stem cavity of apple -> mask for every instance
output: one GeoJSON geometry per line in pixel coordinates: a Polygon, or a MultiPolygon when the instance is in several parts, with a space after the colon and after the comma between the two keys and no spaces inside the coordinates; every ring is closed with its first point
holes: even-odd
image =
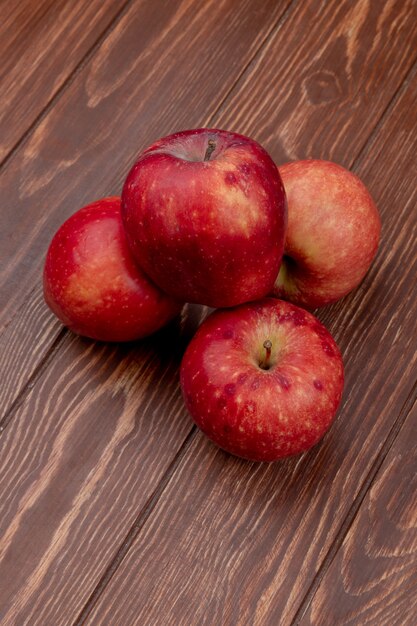
{"type": "Polygon", "coordinates": [[[263,344],[263,346],[265,349],[266,353],[265,357],[263,361],[260,365],[261,368],[267,370],[270,368],[270,362],[272,347],[272,342],[269,340],[265,340],[263,344]]]}
{"type": "Polygon", "coordinates": [[[209,139],[208,141],[208,145],[204,156],[204,162],[209,161],[212,154],[216,147],[216,143],[213,139],[209,139]]]}

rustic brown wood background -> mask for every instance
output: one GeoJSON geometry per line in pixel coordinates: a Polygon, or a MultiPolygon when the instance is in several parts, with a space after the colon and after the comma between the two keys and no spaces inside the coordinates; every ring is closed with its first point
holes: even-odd
{"type": "Polygon", "coordinates": [[[2,20],[0,25],[1,293],[0,332],[0,625],[45,626],[92,624],[115,626],[329,625],[415,626],[417,622],[416,394],[417,62],[417,3],[413,0],[115,0],[0,0],[2,20]],[[333,429],[317,447],[301,457],[270,465],[247,463],[220,452],[194,428],[181,402],[177,369],[185,346],[206,311],[189,305],[180,319],[147,341],[115,347],[81,339],[62,328],[42,302],[40,275],[45,251],[55,229],[78,207],[103,195],[116,194],[136,154],[155,138],[180,129],[201,126],[223,127],[253,136],[268,149],[277,163],[312,156],[335,160],[362,176],[380,208],[384,225],[380,253],[364,282],[351,296],[318,313],[342,347],[347,377],[343,404],[333,429]]]}

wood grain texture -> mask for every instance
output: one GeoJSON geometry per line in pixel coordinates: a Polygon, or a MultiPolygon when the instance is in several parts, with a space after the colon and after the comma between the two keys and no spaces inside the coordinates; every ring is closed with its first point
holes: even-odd
{"type": "Polygon", "coordinates": [[[417,201],[415,152],[417,148],[414,116],[408,113],[417,110],[417,77],[415,72],[355,168],[369,186],[381,211],[384,226],[382,244],[377,260],[358,291],[319,314],[341,345],[346,367],[346,386],[343,404],[336,423],[320,445],[302,457],[267,466],[250,464],[227,456],[198,434],[185,455],[150,519],[93,610],[89,623],[153,624],[162,619],[164,624],[218,624],[289,625],[357,497],[415,381],[415,326],[417,303],[410,287],[417,272],[415,205],[417,201]]]}
{"type": "Polygon", "coordinates": [[[214,123],[253,136],[264,143],[277,163],[310,157],[332,159],[349,168],[360,149],[366,142],[370,131],[379,118],[415,60],[417,47],[417,4],[412,0],[396,0],[382,4],[376,0],[359,0],[348,2],[311,0],[299,4],[279,31],[269,41],[241,81],[239,87],[218,112],[214,123]]]}
{"type": "Polygon", "coordinates": [[[160,4],[150,0],[136,0],[73,83],[4,171],[1,180],[3,194],[9,200],[2,210],[2,228],[0,232],[0,300],[0,333],[6,331],[4,341],[12,353],[0,357],[0,376],[6,383],[0,390],[1,415],[6,415],[56,338],[59,329],[51,314],[47,313],[41,297],[41,268],[48,244],[55,230],[75,210],[99,197],[120,193],[123,180],[138,151],[158,136],[180,128],[206,124],[290,1],[269,0],[258,6],[247,0],[236,5],[232,0],[224,0],[215,4],[186,0],[160,4]],[[12,358],[13,374],[8,370],[12,358]]]}
{"type": "Polygon", "coordinates": [[[45,305],[41,285],[37,284],[28,298],[17,312],[13,319],[13,323],[8,324],[0,335],[0,433],[13,415],[16,405],[26,390],[30,390],[33,380],[53,349],[54,344],[59,342],[62,338],[63,328],[59,321],[53,318],[51,313],[45,305]]]}
{"type": "Polygon", "coordinates": [[[0,518],[0,624],[27,624],[68,624],[74,621],[105,568],[111,561],[140,510],[144,506],[186,437],[191,426],[178,390],[177,372],[184,344],[190,337],[190,330],[199,320],[190,320],[190,313],[198,316],[202,312],[189,306],[188,313],[151,339],[134,345],[114,346],[101,345],[68,334],[60,347],[59,358],[40,377],[31,393],[17,410],[16,420],[2,433],[0,457],[0,486],[2,514],[0,518]]]}
{"type": "Polygon", "coordinates": [[[71,1],[65,0],[26,0],[15,2],[4,0],[0,4],[1,19],[0,28],[0,163],[5,158],[53,97],[123,6],[123,0],[94,0],[87,2],[80,0],[71,1]]]}
{"type": "Polygon", "coordinates": [[[302,625],[320,625],[337,624],[341,626],[371,625],[386,626],[415,626],[417,611],[417,441],[416,432],[417,404],[415,404],[394,444],[386,458],[339,552],[327,571],[308,612],[301,621],[302,625]]]}

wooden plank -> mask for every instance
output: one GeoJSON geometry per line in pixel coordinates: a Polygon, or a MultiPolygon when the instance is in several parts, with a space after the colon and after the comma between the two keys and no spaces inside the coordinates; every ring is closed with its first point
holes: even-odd
{"type": "Polygon", "coordinates": [[[125,176],[138,151],[157,137],[178,129],[206,124],[231,87],[289,4],[290,0],[269,0],[258,5],[249,1],[238,3],[228,0],[213,4],[189,0],[177,0],[161,5],[151,0],[137,0],[121,19],[99,50],[25,144],[10,162],[1,179],[3,196],[9,200],[2,210],[2,227],[0,231],[0,328],[5,332],[4,343],[13,347],[13,352],[0,356],[0,379],[7,381],[0,391],[2,415],[6,414],[57,337],[58,327],[50,314],[46,313],[41,293],[41,268],[48,243],[57,227],[77,208],[101,196],[119,194],[125,176]],[[9,365],[12,359],[14,374],[11,378],[9,365]]]}
{"type": "Polygon", "coordinates": [[[77,0],[70,2],[66,0],[25,0],[17,2],[3,0],[0,4],[0,10],[2,18],[0,25],[0,92],[1,96],[0,113],[0,163],[5,158],[65,82],[89,50],[107,28],[124,5],[123,0],[93,0],[88,2],[77,0]]]}
{"type": "MultiPolygon", "coordinates": [[[[22,398],[2,438],[0,490],[1,496],[0,547],[3,557],[0,568],[0,620],[3,625],[20,623],[60,625],[73,622],[113,557],[137,515],[171,465],[191,426],[179,395],[177,373],[184,342],[190,338],[203,311],[190,306],[184,319],[146,342],[112,348],[82,340],[67,333],[53,362],[39,374],[33,388],[22,398]]],[[[40,136],[48,129],[48,139],[32,163],[39,174],[60,178],[46,185],[56,191],[55,203],[49,215],[37,202],[48,197],[47,190],[34,191],[28,202],[38,220],[32,227],[38,234],[56,224],[91,192],[89,183],[99,194],[111,191],[115,175],[120,180],[141,141],[148,142],[159,123],[167,131],[179,122],[195,125],[207,118],[226,94],[288,4],[271,0],[257,7],[250,2],[240,3],[228,0],[210,5],[190,1],[167,3],[163,13],[150,1],[131,8],[97,53],[91,66],[87,67],[49,115],[40,136]],[[77,165],[80,188],[74,185],[74,172],[46,169],[47,154],[66,154],[73,130],[69,125],[65,130],[66,144],[59,145],[60,125],[68,115],[82,126],[78,136],[81,163],[77,165]],[[103,156],[98,149],[97,163],[89,165],[92,154],[89,144],[100,131],[116,135],[119,124],[124,128],[121,139],[103,156]],[[123,106],[126,119],[118,118],[118,106],[123,106]],[[122,61],[126,72],[115,80],[122,61]],[[204,74],[205,80],[196,88],[196,80],[204,74]],[[211,67],[209,62],[216,57],[219,67],[211,67]],[[90,153],[85,159],[81,147],[90,153]]],[[[34,327],[19,323],[19,330],[28,338],[34,327]]],[[[36,308],[30,308],[23,319],[35,321],[36,308]]],[[[27,340],[22,359],[31,358],[27,340]]],[[[34,288],[34,301],[40,296],[38,287],[34,288]]],[[[18,181],[22,181],[20,168],[16,169],[18,181]]],[[[22,320],[19,310],[13,320],[22,320]]],[[[18,372],[15,359],[10,365],[18,372]]]]}
{"type": "Polygon", "coordinates": [[[417,144],[413,111],[417,111],[417,75],[413,77],[355,169],[370,187],[381,210],[383,223],[383,238],[379,257],[359,290],[321,315],[340,343],[346,366],[346,386],[342,408],[333,428],[320,445],[302,457],[271,465],[256,465],[235,459],[218,450],[199,433],[195,438],[137,540],[93,609],[88,623],[117,623],[130,624],[153,623],[198,625],[221,624],[272,624],[289,625],[339,531],[413,386],[415,374],[415,326],[417,302],[410,287],[417,272],[415,207],[417,201],[415,153],[417,144]]]}
{"type": "Polygon", "coordinates": [[[300,624],[311,624],[318,625],[332,624],[345,625],[412,626],[416,623],[417,607],[417,528],[416,513],[417,491],[417,445],[416,432],[417,404],[415,404],[379,472],[376,480],[367,495],[341,547],[326,573],[314,597],[312,604],[300,624]]]}

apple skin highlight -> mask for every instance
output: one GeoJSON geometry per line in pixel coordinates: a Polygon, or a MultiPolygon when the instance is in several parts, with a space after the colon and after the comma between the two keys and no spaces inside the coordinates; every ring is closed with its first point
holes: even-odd
{"type": "Polygon", "coordinates": [[[155,332],[181,311],[182,304],[161,292],[135,264],[128,247],[121,219],[119,197],[109,197],[97,201],[81,209],[71,216],[59,229],[52,240],[48,250],[43,274],[44,296],[47,303],[56,316],[69,328],[80,335],[103,341],[127,341],[141,338],[155,332]]]}
{"type": "Polygon", "coordinates": [[[279,167],[286,192],[288,204],[288,226],[283,261],[272,294],[277,297],[311,309],[332,303],[346,295],[360,284],[368,270],[377,252],[381,229],[379,213],[366,187],[358,177],[341,166],[332,162],[314,159],[290,162],[279,167]]]}
{"type": "Polygon", "coordinates": [[[232,454],[254,461],[273,461],[308,450],[320,440],[332,424],[341,399],[344,381],[344,370],[340,352],[330,333],[312,314],[289,303],[271,298],[260,300],[231,309],[215,311],[202,325],[188,346],[181,365],[181,386],[186,405],[196,424],[216,444],[232,454]],[[271,344],[270,355],[265,362],[271,344]]]}
{"type": "Polygon", "coordinates": [[[227,307],[257,299],[271,292],[278,272],[283,252],[287,218],[285,194],[281,179],[271,158],[257,142],[235,133],[214,129],[198,129],[178,133],[159,140],[141,155],[127,177],[122,194],[122,216],[131,249],[138,263],[160,288],[179,300],[216,307],[227,307]]]}

